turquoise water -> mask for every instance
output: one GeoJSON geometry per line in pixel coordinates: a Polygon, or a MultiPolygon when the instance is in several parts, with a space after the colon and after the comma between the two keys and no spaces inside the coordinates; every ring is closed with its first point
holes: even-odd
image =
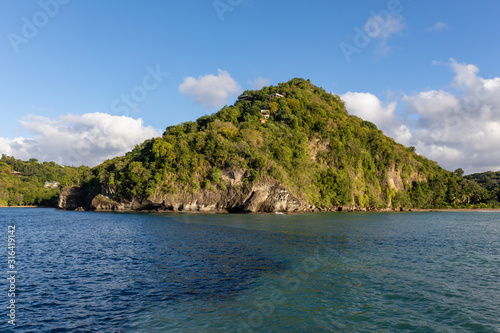
{"type": "MultiPolygon", "coordinates": [[[[378,213],[325,213],[290,215],[200,215],[123,214],[57,211],[48,209],[0,209],[0,218],[7,243],[8,225],[16,225],[16,258],[18,275],[16,282],[16,331],[25,332],[376,332],[500,332],[500,213],[490,212],[378,213]]],[[[6,308],[0,322],[0,331],[10,331],[6,308]]],[[[0,296],[1,304],[8,304],[7,292],[9,287],[6,281],[0,296]]]]}

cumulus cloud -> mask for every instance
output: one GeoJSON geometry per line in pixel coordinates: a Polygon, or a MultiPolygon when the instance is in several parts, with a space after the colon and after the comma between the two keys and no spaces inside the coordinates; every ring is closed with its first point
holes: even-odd
{"type": "Polygon", "coordinates": [[[368,93],[348,92],[340,96],[345,103],[347,108],[351,114],[355,115],[365,120],[372,122],[388,135],[392,137],[403,144],[407,144],[411,135],[408,128],[404,125],[400,123],[395,114],[397,103],[398,102],[394,101],[385,106],[382,103],[375,95],[368,93]]]}
{"type": "Polygon", "coordinates": [[[193,77],[187,77],[179,87],[181,93],[195,100],[199,104],[208,109],[221,107],[227,104],[229,96],[236,94],[242,91],[242,89],[238,83],[232,78],[228,72],[218,69],[218,75],[209,74],[204,76],[199,76],[197,79],[193,77]]]}
{"type": "Polygon", "coordinates": [[[385,15],[381,15],[377,14],[370,17],[367,21],[364,26],[364,30],[368,36],[376,40],[378,40],[378,44],[376,46],[376,53],[380,55],[384,55],[388,53],[392,48],[392,47],[388,45],[388,39],[393,35],[405,30],[407,26],[402,15],[391,14],[385,15]]]}
{"type": "Polygon", "coordinates": [[[418,152],[436,161],[449,170],[454,170],[460,167],[469,173],[490,170],[496,171],[500,170],[500,104],[500,77],[484,79],[478,75],[479,67],[469,64],[459,63],[451,58],[448,64],[455,74],[451,84],[458,92],[454,94],[443,90],[430,90],[404,96],[401,100],[406,106],[399,118],[395,114],[396,105],[391,102],[385,107],[376,96],[365,93],[348,93],[341,96],[346,102],[349,112],[373,122],[387,134],[403,144],[415,146],[418,152]]]}
{"type": "Polygon", "coordinates": [[[403,98],[408,104],[407,113],[420,115],[420,119],[416,124],[416,130],[414,134],[414,140],[420,144],[422,153],[432,156],[438,156],[442,153],[441,161],[450,168],[455,167],[461,167],[469,172],[483,171],[491,169],[500,170],[500,117],[500,78],[485,79],[478,76],[479,69],[474,65],[459,63],[452,59],[449,64],[455,74],[452,84],[460,93],[456,96],[444,91],[430,91],[403,98]],[[433,112],[421,112],[426,108],[430,108],[433,104],[433,112]]]}
{"type": "Polygon", "coordinates": [[[267,79],[260,77],[253,81],[249,80],[248,79],[247,84],[254,90],[258,90],[264,87],[269,85],[271,81],[271,79],[267,79]]]}
{"type": "Polygon", "coordinates": [[[432,26],[425,29],[428,32],[441,32],[449,29],[449,25],[447,23],[439,21],[440,22],[437,22],[432,26]]]}
{"type": "Polygon", "coordinates": [[[60,116],[55,119],[31,115],[21,120],[22,127],[34,133],[32,138],[19,137],[14,139],[0,138],[0,153],[9,155],[21,159],[37,158],[42,161],[54,161],[59,164],[76,166],[83,165],[94,166],[107,159],[122,155],[144,140],[161,135],[161,131],[143,125],[142,119],[135,119],[124,116],[114,116],[103,113],[90,113],[82,115],[70,115],[60,116]]]}

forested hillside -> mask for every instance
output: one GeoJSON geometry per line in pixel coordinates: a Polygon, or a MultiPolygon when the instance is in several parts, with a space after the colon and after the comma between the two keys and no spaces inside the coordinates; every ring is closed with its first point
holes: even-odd
{"type": "Polygon", "coordinates": [[[466,179],[477,182],[480,185],[489,191],[491,191],[493,196],[496,196],[497,200],[500,201],[500,171],[496,172],[489,171],[482,173],[477,173],[465,176],[466,179]]]}
{"type": "Polygon", "coordinates": [[[41,163],[34,159],[27,161],[23,161],[4,155],[0,159],[0,206],[35,205],[42,205],[55,206],[62,187],[73,185],[78,185],[91,175],[90,168],[86,167],[72,168],[74,167],[63,167],[53,162],[45,162],[41,163]]]}
{"type": "Polygon", "coordinates": [[[202,210],[250,211],[300,211],[327,208],[335,209],[432,208],[463,207],[490,207],[498,205],[500,174],[491,172],[463,177],[461,173],[446,171],[434,162],[416,154],[413,147],[406,147],[387,137],[372,123],[348,114],[340,98],[302,79],[294,79],[288,82],[254,91],[246,91],[234,105],[227,106],[218,112],[189,122],[167,128],[162,137],[146,141],[124,156],[111,159],[92,169],[85,167],[62,167],[53,162],[23,161],[3,155],[0,160],[0,205],[54,205],[63,187],[80,186],[71,190],[86,199],[62,200],[61,208],[111,209],[202,210]]]}
{"type": "Polygon", "coordinates": [[[297,198],[311,207],[353,207],[375,209],[390,207],[397,208],[425,208],[482,206],[494,204],[492,194],[474,182],[443,169],[436,163],[416,154],[413,147],[405,147],[386,136],[372,123],[348,114],[340,98],[302,79],[294,79],[288,82],[254,91],[246,91],[234,105],[225,107],[217,113],[175,126],[168,127],[162,137],[146,141],[124,156],[109,160],[93,169],[101,194],[98,199],[108,203],[133,200],[146,201],[155,206],[165,208],[193,206],[211,196],[226,198],[230,193],[247,191],[250,199],[258,186],[275,181],[284,186],[297,198]],[[235,179],[234,174],[242,175],[241,179],[235,179]]]}

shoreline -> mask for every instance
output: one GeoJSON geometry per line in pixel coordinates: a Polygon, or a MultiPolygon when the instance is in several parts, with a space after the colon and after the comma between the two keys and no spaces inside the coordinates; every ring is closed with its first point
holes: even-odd
{"type": "MultiPolygon", "coordinates": [[[[380,209],[382,210],[368,210],[364,211],[360,210],[349,210],[339,211],[335,210],[329,211],[312,211],[282,212],[278,211],[274,212],[231,212],[224,210],[196,210],[182,211],[160,210],[67,210],[70,211],[92,212],[101,213],[134,213],[157,214],[233,214],[238,215],[243,214],[283,214],[287,215],[317,213],[409,213],[416,212],[414,213],[423,212],[500,212],[500,208],[478,208],[474,209],[470,208],[439,208],[435,209],[416,209],[394,210],[380,209]]],[[[65,210],[67,209],[56,208],[56,210],[65,210]]],[[[41,208],[53,208],[51,207],[38,207],[41,208]]]]}
{"type": "Polygon", "coordinates": [[[54,208],[54,209],[57,207],[43,206],[0,206],[0,208],[54,208]]]}
{"type": "MultiPolygon", "coordinates": [[[[335,210],[292,212],[257,212],[253,213],[249,212],[230,212],[223,210],[219,210],[211,211],[213,210],[197,211],[179,211],[133,210],[82,210],[80,211],[95,212],[139,213],[157,213],[174,214],[178,213],[183,214],[281,214],[279,213],[288,214],[315,213],[389,213],[391,212],[395,213],[422,212],[500,212],[500,208],[432,208],[428,209],[414,208],[409,209],[399,210],[386,209],[364,211],[362,210],[347,210],[339,211],[335,210]]],[[[50,208],[58,210],[66,210],[68,209],[61,209],[56,207],[31,205],[29,206],[0,206],[0,208],[50,208]]],[[[68,210],[69,211],[79,211],[77,210],[68,210]]]]}
{"type": "Polygon", "coordinates": [[[500,212],[500,208],[448,208],[439,208],[437,209],[413,209],[410,211],[417,212],[500,212]]]}

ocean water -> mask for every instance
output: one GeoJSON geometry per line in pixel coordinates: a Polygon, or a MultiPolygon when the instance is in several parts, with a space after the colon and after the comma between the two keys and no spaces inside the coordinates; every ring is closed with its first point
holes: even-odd
{"type": "Polygon", "coordinates": [[[356,332],[500,332],[500,212],[334,213],[285,215],[269,214],[247,215],[185,215],[72,212],[47,209],[0,209],[4,248],[0,260],[4,274],[0,299],[0,332],[356,332]],[[15,226],[15,297],[8,297],[8,225],[15,226]],[[15,299],[15,327],[8,323],[10,299],[15,299]]]}

